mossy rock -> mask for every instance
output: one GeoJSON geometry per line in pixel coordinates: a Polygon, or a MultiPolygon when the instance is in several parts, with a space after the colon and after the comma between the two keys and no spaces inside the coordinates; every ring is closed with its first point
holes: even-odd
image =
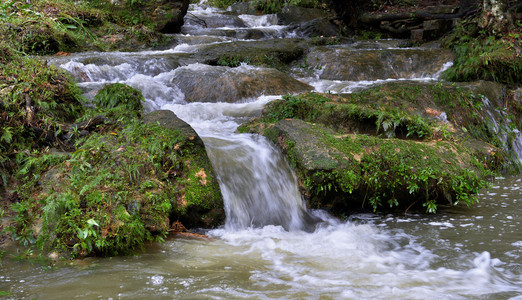
{"type": "Polygon", "coordinates": [[[44,225],[37,239],[44,250],[55,250],[78,257],[97,255],[116,255],[133,253],[151,241],[161,241],[168,233],[171,223],[179,221],[187,227],[212,227],[222,224],[224,220],[223,202],[218,183],[202,142],[192,129],[169,111],[160,111],[147,116],[145,123],[138,120],[127,120],[124,127],[118,126],[101,133],[92,133],[73,154],[60,160],[42,177],[41,190],[35,200],[42,204],[40,212],[44,225]]]}
{"type": "Polygon", "coordinates": [[[370,208],[374,210],[386,210],[390,208],[406,209],[415,204],[417,209],[434,203],[461,202],[471,205],[474,201],[471,195],[486,185],[486,178],[489,174],[468,149],[451,142],[423,142],[411,140],[389,139],[372,136],[352,134],[341,134],[334,132],[320,124],[312,124],[296,119],[284,119],[265,129],[264,133],[286,154],[287,158],[298,174],[301,191],[306,197],[311,208],[326,208],[338,215],[344,215],[361,208],[370,208]]]}
{"type": "Polygon", "coordinates": [[[513,28],[512,33],[508,31],[500,35],[487,32],[489,28],[481,28],[476,20],[468,20],[459,24],[453,32],[442,39],[442,45],[453,50],[456,54],[456,58],[452,67],[445,71],[441,76],[446,80],[462,82],[467,82],[477,80],[483,80],[494,81],[502,83],[520,85],[522,82],[522,61],[520,53],[520,29],[513,28]]]}
{"type": "Polygon", "coordinates": [[[281,100],[267,104],[261,117],[241,126],[240,131],[256,132],[265,135],[281,149],[298,175],[301,191],[307,197],[309,205],[315,208],[331,208],[333,213],[345,215],[361,207],[383,210],[390,208],[408,209],[412,206],[434,212],[438,204],[455,203],[473,204],[480,189],[488,185],[487,180],[498,170],[515,170],[519,167],[518,160],[509,145],[509,140],[499,139],[499,133],[516,134],[511,129],[512,123],[496,108],[501,106],[502,98],[486,100],[483,96],[470,92],[489,85],[479,83],[468,87],[450,84],[418,83],[401,82],[381,85],[343,97],[312,93],[295,96],[286,96],[281,100]],[[500,118],[495,121],[492,116],[500,118]]]}
{"type": "Polygon", "coordinates": [[[174,72],[172,82],[179,86],[184,95],[187,102],[221,102],[236,103],[247,98],[257,97],[263,95],[273,95],[289,93],[297,93],[312,90],[312,87],[293,78],[283,72],[270,68],[257,68],[254,73],[249,67],[238,67],[234,68],[221,66],[213,66],[198,64],[185,67],[179,68],[174,72]]]}
{"type": "Polygon", "coordinates": [[[300,39],[270,39],[272,40],[252,41],[240,41],[224,44],[217,44],[204,47],[200,49],[194,54],[194,58],[198,61],[213,65],[219,65],[235,67],[244,62],[253,65],[258,65],[270,67],[283,68],[288,64],[300,58],[304,53],[308,46],[307,42],[300,39]]]}

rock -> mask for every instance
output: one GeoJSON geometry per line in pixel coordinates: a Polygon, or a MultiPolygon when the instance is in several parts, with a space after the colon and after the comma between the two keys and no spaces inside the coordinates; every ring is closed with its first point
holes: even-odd
{"type": "Polygon", "coordinates": [[[385,51],[375,50],[354,50],[338,48],[334,47],[317,47],[313,49],[306,56],[306,60],[311,67],[316,68],[323,68],[320,79],[357,81],[364,80],[369,80],[431,76],[441,70],[445,63],[453,60],[454,56],[452,52],[448,50],[436,49],[420,49],[416,48],[404,49],[389,49],[385,51]]]}
{"type": "MultiPolygon", "coordinates": [[[[176,129],[180,131],[182,135],[186,140],[185,151],[194,154],[185,156],[186,172],[183,179],[178,179],[178,191],[180,194],[177,199],[178,208],[174,210],[173,215],[184,225],[191,228],[202,227],[208,228],[217,226],[223,223],[225,219],[224,205],[218,181],[202,140],[191,126],[177,117],[172,111],[166,110],[159,110],[146,115],[143,120],[147,123],[157,123],[163,127],[169,129],[176,129]],[[180,180],[184,184],[179,184],[180,180]]],[[[174,221],[171,215],[171,221],[174,221]]]]}
{"type": "Polygon", "coordinates": [[[185,96],[185,100],[189,102],[224,102],[235,103],[244,99],[264,95],[278,95],[290,93],[297,93],[314,89],[312,87],[297,80],[284,73],[274,69],[243,66],[235,68],[196,64],[180,68],[175,71],[173,82],[181,89],[185,96]]]}
{"type": "Polygon", "coordinates": [[[346,168],[350,163],[350,159],[347,155],[325,143],[319,137],[322,135],[315,135],[316,132],[329,132],[330,135],[335,133],[321,124],[311,124],[298,119],[285,119],[277,122],[274,126],[271,133],[279,137],[279,140],[276,140],[281,148],[288,148],[282,141],[290,141],[298,145],[294,150],[295,159],[298,163],[300,169],[305,170],[307,174],[312,174],[318,171],[332,171],[341,168],[346,168]]]}
{"type": "Polygon", "coordinates": [[[429,6],[424,9],[426,12],[434,15],[441,14],[454,14],[458,12],[458,7],[453,5],[439,5],[435,6],[429,6]]]}
{"type": "Polygon", "coordinates": [[[233,27],[237,28],[242,27],[246,27],[245,23],[239,17],[232,15],[217,14],[207,15],[198,15],[188,14],[186,18],[186,25],[199,25],[205,28],[233,27]]]}
{"type": "Polygon", "coordinates": [[[121,4],[120,1],[115,1],[111,4],[115,5],[116,9],[121,9],[125,10],[130,14],[141,14],[138,18],[142,18],[144,16],[148,17],[154,25],[154,30],[164,33],[179,33],[189,6],[189,0],[152,0],[150,1],[139,1],[137,4],[136,1],[123,1],[121,4]]]}
{"type": "Polygon", "coordinates": [[[502,106],[502,102],[504,102],[506,98],[507,89],[505,85],[496,82],[490,81],[485,81],[482,80],[473,82],[465,83],[458,83],[458,85],[462,87],[472,91],[477,94],[481,94],[485,96],[491,102],[495,104],[495,106],[502,106]]]}
{"type": "Polygon", "coordinates": [[[262,63],[271,61],[277,64],[281,64],[286,65],[301,57],[309,46],[309,44],[301,39],[269,39],[271,40],[251,41],[241,41],[224,44],[216,44],[207,46],[200,49],[192,56],[199,62],[216,65],[220,59],[232,58],[236,58],[241,61],[258,62],[262,63]]]}
{"type": "Polygon", "coordinates": [[[441,37],[453,28],[455,23],[454,19],[436,19],[432,20],[428,20],[424,21],[422,25],[422,29],[417,29],[411,30],[411,39],[417,42],[423,43],[424,42],[434,40],[441,37]]]}
{"type": "Polygon", "coordinates": [[[154,1],[147,1],[147,6],[149,9],[142,12],[143,13],[151,12],[150,17],[151,15],[152,21],[156,24],[155,26],[156,30],[165,33],[176,33],[180,32],[184,17],[187,12],[189,4],[189,0],[158,0],[154,1]]]}
{"type": "Polygon", "coordinates": [[[157,123],[163,127],[170,129],[176,129],[180,130],[183,135],[186,139],[189,139],[196,145],[204,147],[204,144],[202,140],[193,128],[187,123],[176,116],[172,111],[168,110],[158,110],[148,114],[143,117],[144,123],[157,123]]]}
{"type": "Polygon", "coordinates": [[[245,2],[237,2],[229,6],[227,10],[238,14],[245,14],[254,15],[258,13],[257,9],[256,9],[254,4],[253,1],[249,1],[245,2]]]}
{"type": "Polygon", "coordinates": [[[41,191],[34,196],[42,205],[41,212],[42,228],[38,237],[49,250],[70,249],[72,255],[78,257],[128,254],[140,249],[145,243],[154,241],[157,235],[166,236],[172,222],[179,221],[189,228],[214,227],[223,224],[225,214],[219,184],[203,143],[194,130],[170,111],[157,111],[144,116],[144,123],[137,120],[126,122],[123,127],[114,126],[111,130],[88,136],[72,155],[57,158],[57,164],[41,177],[41,191]],[[92,231],[98,233],[82,237],[78,235],[77,229],[92,231]]]}
{"type": "MultiPolygon", "coordinates": [[[[202,34],[212,36],[223,36],[241,40],[242,39],[246,39],[255,40],[271,38],[270,33],[265,31],[261,29],[251,28],[229,28],[225,30],[217,28],[206,28],[202,29],[198,27],[184,26],[182,32],[183,34],[187,34],[191,35],[202,34]]],[[[219,44],[222,46],[224,44],[219,44]]]]}
{"type": "Polygon", "coordinates": [[[425,41],[426,40],[425,31],[422,29],[414,29],[416,30],[411,30],[411,40],[415,41],[416,42],[421,43],[425,41]]]}
{"type": "Polygon", "coordinates": [[[328,19],[328,14],[324,10],[313,8],[307,8],[295,6],[287,6],[283,8],[281,13],[277,13],[278,23],[280,25],[286,25],[303,23],[311,21],[317,19],[328,19]]]}
{"type": "Polygon", "coordinates": [[[252,120],[238,129],[242,132],[260,133],[276,144],[296,172],[301,191],[312,208],[328,208],[333,214],[348,214],[363,207],[386,210],[388,206],[408,209],[415,204],[419,209],[435,200],[440,203],[459,201],[469,205],[473,203],[474,196],[492,174],[487,168],[496,169],[506,167],[513,163],[507,149],[496,148],[490,144],[498,144],[497,132],[504,132],[489,125],[495,123],[487,116],[499,106],[496,101],[486,106],[478,95],[470,94],[470,88],[455,85],[406,82],[395,82],[372,87],[364,91],[342,97],[312,93],[285,97],[267,104],[261,117],[252,120]],[[460,103],[458,108],[453,103],[460,103]]]}
{"type": "Polygon", "coordinates": [[[307,22],[301,23],[292,27],[291,27],[298,35],[306,37],[331,37],[339,35],[339,27],[335,25],[325,18],[318,18],[320,19],[315,19],[307,22]]]}

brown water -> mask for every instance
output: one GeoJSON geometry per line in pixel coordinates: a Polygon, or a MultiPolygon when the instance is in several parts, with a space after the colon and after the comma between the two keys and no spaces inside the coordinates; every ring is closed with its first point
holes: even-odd
{"type": "Polygon", "coordinates": [[[403,216],[365,214],[353,216],[349,222],[340,222],[323,215],[329,221],[312,233],[299,231],[289,232],[278,226],[266,226],[258,229],[230,230],[220,229],[208,232],[216,239],[210,241],[175,239],[147,249],[144,253],[130,257],[98,258],[75,262],[50,269],[34,263],[4,259],[1,269],[0,290],[9,291],[12,299],[235,299],[506,299],[522,299],[522,233],[521,226],[522,176],[495,180],[495,185],[480,197],[480,205],[473,208],[447,208],[432,216],[410,214],[403,216]]]}

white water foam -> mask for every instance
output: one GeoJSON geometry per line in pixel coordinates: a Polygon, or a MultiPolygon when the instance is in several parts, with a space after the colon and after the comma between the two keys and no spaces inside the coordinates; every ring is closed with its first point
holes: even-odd
{"type": "Polygon", "coordinates": [[[453,62],[445,62],[439,71],[430,76],[420,77],[398,78],[399,79],[392,78],[386,79],[370,80],[352,81],[332,80],[320,79],[322,72],[321,68],[315,70],[313,77],[300,78],[298,79],[314,87],[314,91],[321,93],[330,93],[345,94],[352,93],[370,86],[390,82],[405,81],[428,82],[432,82],[438,80],[443,72],[452,66],[453,62]]]}
{"type": "Polygon", "coordinates": [[[245,24],[249,27],[255,28],[264,27],[268,27],[273,26],[278,24],[278,19],[276,14],[270,14],[257,16],[255,15],[248,15],[242,14],[244,15],[239,15],[239,18],[243,20],[245,24]]]}
{"type": "Polygon", "coordinates": [[[463,299],[480,295],[513,291],[512,285],[495,275],[499,270],[500,260],[492,259],[488,252],[461,258],[468,261],[467,268],[461,270],[431,266],[439,258],[437,254],[421,246],[415,237],[401,232],[390,233],[370,225],[347,223],[319,227],[314,233],[296,232],[289,232],[278,226],[266,226],[262,228],[231,231],[222,229],[210,231],[209,235],[223,240],[238,259],[245,256],[253,260],[263,260],[266,266],[251,272],[250,280],[267,290],[284,291],[286,295],[293,295],[299,298],[313,298],[324,297],[358,299],[463,299]]]}

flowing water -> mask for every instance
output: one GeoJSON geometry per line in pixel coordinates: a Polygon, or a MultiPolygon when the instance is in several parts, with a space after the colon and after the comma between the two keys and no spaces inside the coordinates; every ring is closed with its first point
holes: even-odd
{"type": "MultiPolygon", "coordinates": [[[[132,53],[84,53],[64,58],[54,58],[52,62],[73,73],[90,98],[106,82],[123,82],[143,90],[148,110],[169,109],[193,126],[203,139],[219,179],[225,202],[227,217],[225,226],[206,232],[212,239],[204,240],[171,239],[160,245],[150,246],[144,253],[128,257],[93,258],[50,269],[34,263],[4,259],[0,275],[0,290],[8,291],[17,299],[239,299],[522,299],[522,234],[521,225],[522,177],[496,179],[493,187],[479,196],[480,204],[472,208],[450,207],[433,216],[411,214],[401,215],[353,214],[348,221],[340,221],[321,211],[308,211],[299,195],[295,176],[277,151],[265,138],[255,135],[235,133],[237,126],[249,118],[259,114],[263,106],[279,95],[268,95],[242,100],[238,103],[187,103],[179,87],[172,82],[180,66],[199,67],[185,55],[196,51],[205,44],[220,43],[226,44],[253,30],[262,33],[261,38],[297,36],[276,23],[275,16],[262,17],[241,15],[242,25],[236,20],[215,21],[222,18],[218,10],[192,5],[189,17],[193,18],[176,38],[178,43],[167,50],[132,53]],[[207,24],[217,24],[215,28],[201,28],[203,18],[207,24]]],[[[431,74],[424,73],[403,78],[352,81],[321,79],[322,68],[306,75],[293,74],[300,80],[310,84],[318,91],[348,92],[378,82],[396,80],[435,81],[440,71],[449,65],[443,60],[439,69],[431,74]]],[[[393,51],[394,41],[344,46],[352,50],[361,48],[393,51]]],[[[254,72],[256,68],[239,66],[254,72]]]]}

